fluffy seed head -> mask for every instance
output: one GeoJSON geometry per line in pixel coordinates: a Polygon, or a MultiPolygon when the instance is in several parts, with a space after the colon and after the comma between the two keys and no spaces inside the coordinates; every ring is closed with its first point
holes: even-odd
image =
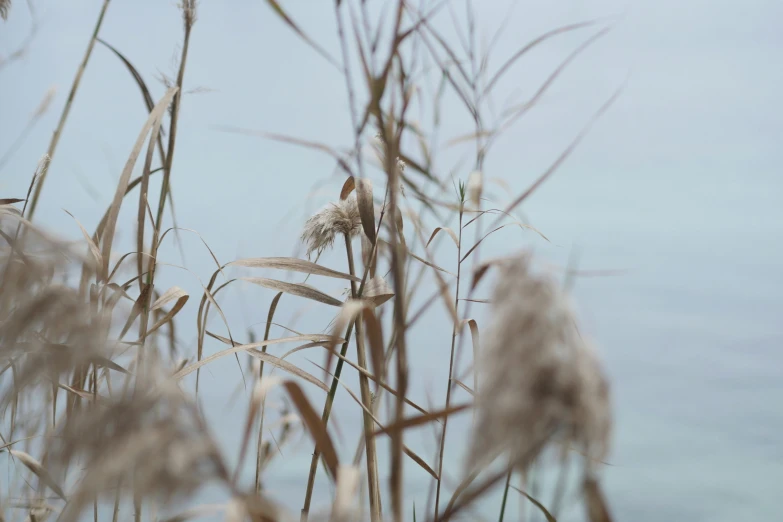
{"type": "Polygon", "coordinates": [[[520,256],[500,263],[500,273],[493,299],[493,321],[485,335],[484,354],[478,365],[481,377],[477,401],[478,419],[474,430],[468,465],[472,467],[485,465],[501,454],[508,453],[514,466],[525,467],[554,437],[567,444],[573,444],[590,459],[599,461],[604,458],[608,450],[611,427],[611,414],[608,383],[594,354],[579,334],[569,302],[554,282],[530,273],[528,256],[520,256]]]}
{"type": "Polygon", "coordinates": [[[362,229],[360,215],[356,195],[352,194],[345,199],[329,204],[306,221],[301,238],[307,246],[307,253],[308,257],[314,252],[320,255],[325,250],[333,245],[335,238],[338,234],[353,236],[358,235],[362,229]]]}
{"type": "Polygon", "coordinates": [[[480,208],[480,201],[483,190],[483,173],[477,170],[471,173],[468,179],[466,190],[467,191],[468,199],[475,209],[480,208]]]}

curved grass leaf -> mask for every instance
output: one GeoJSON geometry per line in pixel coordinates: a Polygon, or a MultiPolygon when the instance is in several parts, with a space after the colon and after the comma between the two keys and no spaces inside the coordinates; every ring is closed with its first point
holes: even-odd
{"type": "MultiPolygon", "coordinates": [[[[237,345],[202,359],[182,369],[172,376],[173,381],[179,380],[213,361],[228,355],[257,348],[264,346],[289,342],[307,341],[320,342],[329,342],[333,340],[332,336],[326,335],[309,334],[262,341],[241,345],[237,345]]],[[[337,341],[344,342],[342,339],[337,341]]]]}
{"type": "Polygon", "coordinates": [[[22,451],[16,450],[8,450],[10,454],[17,458],[31,471],[40,478],[42,482],[58,495],[62,499],[68,501],[62,489],[54,480],[49,472],[34,458],[30,455],[22,451]]]}
{"type": "Polygon", "coordinates": [[[295,283],[288,283],[272,279],[256,277],[246,277],[240,279],[266,288],[267,288],[316,301],[333,306],[342,306],[343,302],[332,297],[308,285],[295,283]]]}
{"type": "Polygon", "coordinates": [[[322,455],[333,479],[337,476],[337,470],[339,462],[335,449],[325,425],[310,403],[301,389],[295,382],[288,381],[283,384],[300,414],[300,416],[315,442],[317,451],[322,455]]]}
{"type": "Polygon", "coordinates": [[[225,266],[234,266],[254,268],[268,268],[292,271],[341,279],[356,281],[361,281],[359,277],[327,268],[312,262],[302,259],[287,257],[264,257],[262,258],[252,258],[240,259],[229,263],[225,266]]]}
{"type": "Polygon", "coordinates": [[[456,246],[459,247],[459,241],[457,236],[455,232],[451,229],[447,227],[436,227],[432,233],[430,237],[425,246],[428,247],[438,233],[442,231],[447,232],[453,240],[456,246]]]}
{"type": "Polygon", "coordinates": [[[151,112],[140,133],[123,170],[114,197],[102,237],[103,247],[102,252],[103,262],[102,275],[104,280],[108,275],[108,267],[116,225],[122,203],[129,181],[130,177],[147,135],[154,125],[159,125],[164,112],[172,100],[177,91],[177,87],[172,87],[165,94],[151,112]]]}

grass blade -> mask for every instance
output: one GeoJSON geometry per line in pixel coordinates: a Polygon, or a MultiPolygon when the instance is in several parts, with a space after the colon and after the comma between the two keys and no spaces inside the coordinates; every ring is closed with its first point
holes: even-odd
{"type": "Polygon", "coordinates": [[[587,505],[589,518],[590,522],[612,522],[612,518],[605,500],[599,484],[595,478],[587,477],[584,484],[584,489],[587,505]]]}
{"type": "Polygon", "coordinates": [[[68,215],[72,217],[79,227],[82,232],[84,237],[88,244],[90,250],[96,262],[96,266],[99,267],[103,266],[102,257],[101,253],[97,246],[87,231],[77,218],[67,210],[63,209],[68,215]]]}
{"type": "Polygon", "coordinates": [[[271,279],[256,277],[247,277],[240,279],[248,282],[267,288],[327,304],[333,306],[342,306],[343,302],[332,297],[308,285],[295,283],[288,283],[271,279]]]}
{"type": "Polygon", "coordinates": [[[338,459],[334,446],[328,433],[325,425],[320,418],[307,399],[300,387],[295,382],[287,381],[284,385],[289,395],[296,406],[303,421],[315,442],[317,451],[322,455],[330,472],[332,478],[337,477],[338,459]]]}
{"type": "Polygon", "coordinates": [[[241,345],[237,345],[202,359],[182,369],[171,377],[175,381],[179,380],[209,363],[224,356],[269,345],[291,342],[305,341],[322,342],[328,342],[332,340],[332,336],[326,335],[308,334],[306,335],[294,336],[283,338],[262,341],[241,345]]]}
{"type": "Polygon", "coordinates": [[[474,319],[469,319],[468,324],[470,329],[472,341],[474,365],[474,388],[473,393],[478,393],[478,374],[475,368],[475,366],[479,360],[481,354],[479,329],[477,323],[474,319]]]}
{"type": "Polygon", "coordinates": [[[312,48],[332,65],[342,72],[342,68],[336,60],[328,54],[328,52],[320,46],[307,35],[299,27],[283,9],[276,0],[266,0],[269,5],[278,16],[303,40],[312,48]]]}
{"type": "Polygon", "coordinates": [[[49,472],[34,458],[30,455],[22,451],[16,450],[9,450],[9,453],[18,459],[31,471],[40,478],[42,482],[58,495],[62,499],[68,501],[63,491],[60,487],[54,480],[49,472]]]}
{"type": "MultiPolygon", "coordinates": [[[[322,381],[318,379],[311,374],[282,359],[256,349],[250,349],[248,354],[255,358],[279,368],[316,386],[326,392],[329,392],[329,387],[322,381]]],[[[302,345],[305,347],[319,346],[323,343],[317,342],[302,345]]]]}
{"type": "Polygon", "coordinates": [[[353,176],[349,176],[344,183],[340,195],[340,200],[344,200],[354,191],[355,187],[355,179],[353,176]]]}
{"type": "Polygon", "coordinates": [[[373,245],[375,242],[375,226],[374,205],[372,193],[372,185],[369,179],[355,179],[355,188],[357,196],[357,200],[362,226],[365,234],[373,245]]]}
{"type": "Polygon", "coordinates": [[[150,114],[139,135],[121,175],[102,237],[103,247],[102,251],[104,280],[108,273],[108,265],[118,216],[130,177],[147,135],[154,125],[159,125],[164,112],[177,92],[177,87],[169,89],[150,114]]]}
{"type": "Polygon", "coordinates": [[[234,266],[254,268],[268,268],[294,271],[309,274],[355,281],[360,281],[359,277],[330,269],[309,261],[301,259],[288,257],[265,257],[263,258],[249,258],[237,260],[230,263],[225,266],[234,266]]]}
{"type": "Polygon", "coordinates": [[[404,418],[398,422],[376,431],[373,435],[376,436],[383,434],[391,434],[396,431],[401,431],[413,427],[428,423],[434,420],[440,419],[465,410],[473,406],[471,404],[461,404],[463,405],[453,406],[443,410],[412,417],[404,418]]]}
{"type": "Polygon", "coordinates": [[[438,233],[441,231],[447,232],[453,240],[456,246],[459,247],[459,241],[457,236],[455,232],[451,229],[447,227],[436,227],[432,233],[430,237],[425,246],[428,247],[438,233]]]}
{"type": "Polygon", "coordinates": [[[153,311],[163,306],[172,300],[176,300],[174,305],[170,311],[165,316],[155,323],[152,327],[147,330],[146,335],[148,336],[165,324],[172,320],[175,315],[184,307],[189,298],[189,294],[181,288],[175,286],[166,291],[151,307],[149,311],[153,311]]]}

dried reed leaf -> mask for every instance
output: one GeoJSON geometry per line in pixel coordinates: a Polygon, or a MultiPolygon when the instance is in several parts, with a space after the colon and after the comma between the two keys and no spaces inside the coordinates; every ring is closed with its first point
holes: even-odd
{"type": "Polygon", "coordinates": [[[337,163],[349,176],[353,176],[351,168],[344,157],[333,148],[321,143],[302,139],[290,136],[262,131],[258,131],[226,126],[217,126],[214,128],[227,132],[261,137],[271,140],[300,146],[306,148],[323,152],[332,157],[337,163]]]}
{"type": "Polygon", "coordinates": [[[527,493],[519,489],[512,485],[510,487],[518,492],[529,500],[534,506],[540,510],[548,522],[557,522],[556,518],[553,516],[541,502],[527,493]]]}
{"type": "Polygon", "coordinates": [[[118,364],[112,361],[106,357],[100,355],[96,355],[92,357],[92,363],[96,365],[111,369],[116,371],[128,375],[132,374],[127,370],[118,364]]]}
{"type": "Polygon", "coordinates": [[[333,306],[342,306],[342,302],[308,285],[295,283],[288,283],[271,279],[256,277],[246,277],[240,279],[248,282],[267,288],[316,301],[333,306]]]}
{"type": "MultiPolygon", "coordinates": [[[[377,376],[353,362],[348,358],[343,356],[334,349],[330,349],[326,342],[321,346],[330,351],[331,355],[338,358],[349,365],[361,374],[376,382],[381,387],[396,397],[401,397],[404,402],[423,414],[427,414],[428,412],[420,406],[406,397],[402,397],[398,391],[391,387],[377,376]]],[[[328,367],[324,368],[319,365],[312,363],[313,364],[324,370],[327,375],[333,375],[327,371],[328,367]]],[[[287,352],[286,356],[295,351],[302,347],[287,352]]]]}
{"type": "MultiPolygon", "coordinates": [[[[151,249],[151,255],[148,270],[151,274],[148,278],[148,284],[152,284],[155,272],[156,257],[160,240],[159,235],[160,223],[155,223],[148,200],[149,192],[149,181],[151,168],[156,142],[160,135],[161,122],[159,121],[151,129],[147,151],[143,164],[136,225],[137,233],[136,249],[138,253],[137,258],[137,270],[140,277],[139,284],[141,290],[143,283],[141,277],[144,270],[143,263],[145,247],[144,243],[145,221],[148,213],[151,226],[154,228],[151,249]]],[[[176,107],[177,103],[176,98],[172,105],[176,107]]]]}
{"type": "Polygon", "coordinates": [[[443,231],[449,234],[449,235],[453,240],[456,246],[459,247],[459,242],[457,234],[451,229],[447,227],[436,227],[432,233],[430,237],[425,246],[428,247],[435,237],[439,232],[443,231]]]}
{"type": "Polygon", "coordinates": [[[501,128],[508,128],[520,117],[537,104],[537,103],[554,83],[557,78],[580,54],[588,49],[593,44],[604,36],[610,31],[611,27],[606,27],[585,41],[573,51],[554,69],[529,100],[519,105],[510,108],[505,111],[502,116],[508,120],[501,128]]]}
{"type": "MultiPolygon", "coordinates": [[[[266,395],[269,388],[267,385],[269,380],[260,378],[261,372],[259,367],[257,374],[259,378],[256,378],[248,409],[248,413],[237,463],[233,477],[232,482],[236,484],[246,454],[256,417],[263,406],[266,395]]],[[[277,384],[273,381],[272,385],[277,384]]],[[[261,414],[263,417],[263,410],[261,414]]]]}
{"type": "Polygon", "coordinates": [[[334,341],[327,346],[327,357],[325,366],[327,369],[331,368],[331,362],[333,357],[336,353],[334,349],[338,342],[336,341],[343,332],[345,332],[349,324],[353,323],[357,315],[365,308],[372,308],[371,302],[361,299],[357,299],[349,298],[345,303],[341,303],[342,306],[338,315],[334,321],[333,332],[333,337],[334,341]]]}
{"type": "Polygon", "coordinates": [[[602,492],[599,484],[596,479],[588,476],[585,480],[584,485],[584,492],[586,500],[589,522],[612,522],[612,518],[602,492]]]}
{"type": "Polygon", "coordinates": [[[25,199],[15,198],[4,198],[0,199],[0,205],[10,205],[12,204],[26,201],[25,199]]]}
{"type": "MultiPolygon", "coordinates": [[[[327,392],[329,391],[329,387],[323,382],[312,375],[296,366],[270,354],[254,349],[250,349],[247,353],[255,358],[279,368],[312,384],[327,392]]],[[[321,346],[323,343],[309,343],[303,346],[308,347],[321,346]]]]}
{"type": "MultiPolygon", "coordinates": [[[[480,360],[481,355],[480,338],[479,331],[477,323],[474,319],[469,319],[468,324],[470,329],[472,341],[473,355],[474,364],[480,360]]],[[[474,391],[477,393],[479,389],[478,386],[478,372],[474,371],[474,391]]]]}
{"type": "Polygon", "coordinates": [[[381,381],[385,378],[384,371],[384,343],[383,339],[382,326],[372,310],[366,308],[362,311],[366,335],[369,341],[372,370],[378,380],[381,381]]]}
{"type": "Polygon", "coordinates": [[[545,236],[539,231],[533,227],[517,221],[513,222],[510,222],[497,227],[486,234],[475,243],[463,256],[459,262],[463,262],[485,239],[494,233],[508,226],[513,225],[519,226],[520,228],[532,230],[539,234],[542,238],[549,242],[549,239],[545,236]]]}
{"type": "Polygon", "coordinates": [[[470,394],[470,395],[475,396],[475,391],[466,385],[461,381],[457,379],[453,379],[453,382],[459,386],[464,390],[470,394]]]}
{"type": "Polygon", "coordinates": [[[423,469],[433,477],[434,479],[439,480],[437,473],[420,457],[406,446],[403,444],[403,452],[407,455],[423,469]]]}
{"type": "Polygon", "coordinates": [[[147,135],[155,124],[159,126],[164,112],[174,97],[178,89],[172,86],[166,93],[151,112],[140,133],[123,170],[114,197],[102,236],[103,247],[102,251],[103,263],[102,273],[104,281],[108,275],[108,265],[117,221],[122,203],[133,168],[144,144],[147,135]]]}
{"type": "Polygon", "coordinates": [[[22,451],[16,450],[8,450],[10,454],[18,459],[31,471],[40,478],[42,482],[58,495],[62,499],[68,501],[63,491],[60,487],[54,480],[49,472],[34,458],[30,455],[22,451]]]}
{"type": "Polygon", "coordinates": [[[154,302],[150,308],[150,311],[153,311],[164,306],[170,302],[176,300],[178,300],[189,295],[186,291],[176,286],[173,286],[167,290],[154,302]]]}
{"type": "MultiPolygon", "coordinates": [[[[105,41],[97,37],[96,41],[102,44],[115,54],[124,64],[133,77],[142,93],[146,107],[149,113],[154,107],[154,102],[149,90],[146,85],[142,77],[138,71],[125,56],[112,46],[105,41]]],[[[161,134],[163,134],[163,130],[161,128],[161,134]]]]}
{"type": "Polygon", "coordinates": [[[189,298],[189,294],[181,288],[175,286],[166,291],[152,306],[151,311],[155,310],[163,306],[173,300],[177,300],[171,310],[164,315],[164,317],[157,321],[146,333],[147,336],[154,332],[162,326],[172,320],[177,313],[184,307],[189,298]]]}
{"type": "Polygon", "coordinates": [[[373,433],[373,437],[383,434],[390,434],[395,431],[402,431],[406,429],[428,423],[463,411],[472,407],[472,404],[461,404],[463,405],[454,406],[438,411],[412,417],[404,418],[398,422],[388,426],[373,433]]]}
{"type": "MultiPolygon", "coordinates": [[[[226,327],[229,338],[233,340],[229,325],[224,312],[215,299],[211,291],[218,275],[223,272],[220,270],[216,270],[211,277],[207,287],[202,286],[204,293],[201,300],[197,314],[197,331],[198,337],[197,356],[197,360],[201,360],[203,353],[204,339],[208,317],[209,306],[213,304],[218,311],[226,327]]],[[[225,283],[214,292],[216,292],[230,284],[234,280],[230,280],[225,283]]],[[[199,381],[200,374],[197,372],[196,383],[196,393],[198,393],[199,381]]],[[[239,366],[238,354],[236,358],[239,366]]],[[[242,373],[243,381],[244,383],[244,373],[242,373]]]]}
{"type": "Polygon", "coordinates": [[[490,138],[495,135],[496,131],[494,130],[485,130],[478,132],[473,131],[468,133],[462,134],[450,139],[444,143],[444,148],[449,148],[459,144],[467,142],[474,143],[476,139],[483,138],[490,138]]]}
{"type": "Polygon", "coordinates": [[[366,283],[362,296],[364,300],[371,302],[374,307],[379,306],[394,297],[394,292],[389,284],[380,276],[375,276],[366,283]]]}
{"type": "Polygon", "coordinates": [[[483,261],[477,266],[473,272],[470,290],[472,292],[480,282],[487,273],[490,268],[495,264],[499,262],[498,258],[483,261]]]}
{"type": "Polygon", "coordinates": [[[254,268],[268,268],[286,270],[347,280],[360,281],[359,277],[330,269],[309,261],[297,258],[283,257],[266,257],[262,258],[249,258],[237,260],[229,263],[225,266],[236,266],[254,268]]]}
{"type": "Polygon", "coordinates": [[[305,33],[298,26],[282,8],[276,0],[266,0],[267,2],[277,15],[303,40],[313,49],[330,63],[342,72],[342,68],[336,60],[330,56],[324,48],[320,46],[305,33]]]}
{"type": "MultiPolygon", "coordinates": [[[[109,206],[104,213],[92,237],[97,242],[101,236],[105,228],[111,210],[111,206],[109,206]]],[[[125,192],[125,196],[129,195],[132,190],[141,184],[142,176],[138,176],[131,181],[128,185],[125,192]]],[[[150,176],[162,170],[162,167],[150,171],[150,176]]]]}
{"type": "MultiPolygon", "coordinates": [[[[223,266],[221,265],[213,251],[202,235],[195,230],[183,227],[174,226],[169,228],[161,235],[160,242],[161,243],[170,231],[175,231],[175,235],[180,231],[186,231],[194,234],[198,237],[209,253],[216,265],[221,274],[225,275],[222,271],[223,266]]],[[[172,211],[173,214],[173,208],[172,211]]]]}
{"type": "Polygon", "coordinates": [[[355,178],[352,176],[348,176],[342,187],[340,194],[340,200],[344,200],[354,191],[355,187],[355,178]]]}
{"type": "Polygon", "coordinates": [[[483,95],[488,94],[503,75],[515,62],[529,51],[550,38],[560,34],[572,31],[578,29],[594,25],[601,20],[597,19],[584,22],[562,26],[553,30],[547,32],[532,41],[520,49],[506,61],[489,81],[484,89],[483,95]]]}
{"type": "Polygon", "coordinates": [[[11,446],[20,442],[21,442],[32,439],[36,437],[35,435],[31,436],[30,436],[22,438],[9,442],[0,445],[0,452],[11,446]]]}
{"type": "Polygon", "coordinates": [[[283,384],[300,414],[300,416],[315,442],[317,451],[321,453],[326,463],[332,478],[336,477],[339,463],[337,454],[331,439],[324,424],[307,399],[304,393],[296,382],[288,381],[283,384]]]}
{"type": "Polygon", "coordinates": [[[355,188],[359,212],[361,219],[361,223],[365,234],[374,245],[376,239],[374,205],[372,190],[372,182],[368,179],[360,178],[355,180],[355,188]]]}
{"type": "Polygon", "coordinates": [[[369,417],[372,421],[382,427],[382,423],[380,421],[356,393],[339,378],[335,374],[328,371],[328,369],[311,360],[308,359],[309,362],[318,368],[322,370],[329,376],[333,378],[335,382],[339,383],[354,401],[369,417]]]}
{"type": "Polygon", "coordinates": [[[129,313],[124,326],[120,334],[119,338],[122,339],[128,331],[129,331],[135,320],[143,310],[145,305],[147,302],[148,294],[151,290],[151,285],[144,285],[130,312],[129,313]]]}
{"type": "MultiPolygon", "coordinates": [[[[408,250],[407,256],[408,255],[420,262],[434,269],[439,271],[450,275],[456,277],[456,274],[439,266],[434,263],[423,258],[417,255],[412,251],[408,250]]],[[[388,246],[389,243],[383,242],[384,245],[388,246]]]]}
{"type": "Polygon", "coordinates": [[[91,401],[96,400],[102,400],[105,398],[97,395],[82,389],[77,389],[61,383],[57,383],[58,387],[81,398],[91,401]]]}
{"type": "Polygon", "coordinates": [[[83,236],[87,242],[91,253],[96,262],[96,266],[99,267],[103,266],[102,256],[100,251],[98,247],[92,239],[87,231],[77,218],[67,210],[63,209],[68,215],[72,217],[79,227],[83,234],[83,236]]]}
{"type": "Polygon", "coordinates": [[[393,217],[397,234],[399,241],[403,246],[407,248],[407,246],[404,234],[404,223],[402,213],[398,207],[391,207],[391,213],[393,217]]]}
{"type": "Polygon", "coordinates": [[[521,195],[516,198],[503,209],[503,213],[510,213],[523,202],[555,172],[576,149],[592,128],[593,125],[604,115],[617,99],[622,91],[621,87],[596,111],[576,136],[554,161],[521,195]]]}
{"type": "MultiPolygon", "coordinates": [[[[224,356],[265,346],[289,342],[309,341],[316,342],[330,342],[334,341],[333,337],[328,335],[307,334],[276,339],[267,340],[241,345],[237,345],[200,360],[184,368],[172,376],[172,380],[179,380],[207,364],[224,356]]],[[[338,339],[339,342],[345,342],[341,339],[338,339]]]]}

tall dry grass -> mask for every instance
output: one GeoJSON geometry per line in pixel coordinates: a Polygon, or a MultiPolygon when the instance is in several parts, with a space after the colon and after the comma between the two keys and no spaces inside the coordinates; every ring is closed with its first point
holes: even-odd
{"type": "MultiPolygon", "coordinates": [[[[558,168],[616,96],[611,97],[560,156],[525,191],[503,206],[486,195],[485,159],[501,133],[531,109],[577,55],[608,31],[607,20],[563,26],[534,39],[491,73],[487,52],[478,50],[473,4],[468,3],[467,27],[457,27],[461,47],[454,47],[436,30],[434,21],[454,8],[447,2],[417,5],[401,0],[381,18],[373,19],[364,1],[335,2],[340,60],[303,32],[279,2],[268,0],[270,12],[344,75],[353,131],[350,148],[342,150],[284,135],[228,129],[326,152],[345,175],[345,183],[332,202],[301,225],[308,259],[272,257],[238,259],[217,267],[205,286],[197,307],[196,344],[180,354],[172,340],[178,312],[194,303],[182,288],[159,286],[159,244],[178,227],[164,228],[164,208],[172,199],[173,160],[190,37],[197,37],[198,6],[193,0],[182,3],[183,42],[178,75],[157,103],[133,64],[98,35],[110,0],[105,1],[46,155],[33,175],[27,196],[0,199],[0,394],[0,446],[14,475],[0,496],[1,520],[96,520],[155,519],[159,507],[190,505],[172,521],[221,514],[228,520],[449,520],[479,518],[473,508],[479,499],[501,486],[504,498],[493,517],[505,519],[509,491],[527,498],[537,516],[556,521],[563,488],[550,504],[511,484],[514,475],[526,482],[550,448],[562,459],[575,452],[584,464],[578,488],[591,522],[612,520],[600,486],[600,464],[609,449],[611,426],[610,388],[596,357],[580,334],[566,296],[556,281],[535,271],[530,253],[481,261],[481,242],[505,226],[519,226],[537,238],[538,230],[513,216],[518,207],[558,168]],[[92,230],[75,220],[84,237],[77,243],[54,237],[32,219],[83,72],[96,41],[108,47],[124,64],[144,96],[149,114],[120,176],[111,205],[92,230]],[[196,400],[200,371],[219,358],[241,354],[253,359],[247,410],[236,467],[231,466],[196,400]],[[592,36],[553,70],[530,99],[494,114],[492,92],[515,62],[536,46],[565,32],[593,30],[592,36]],[[447,310],[442,358],[448,361],[444,403],[422,407],[410,392],[411,328],[435,306],[447,310]],[[265,490],[265,469],[300,424],[312,438],[312,459],[299,513],[278,504],[265,490]],[[263,339],[242,343],[233,336],[220,304],[223,289],[240,280],[274,290],[263,339]],[[437,164],[440,105],[446,92],[457,97],[474,124],[473,132],[454,140],[474,145],[473,164],[454,186],[437,164]],[[298,333],[269,337],[281,296],[334,307],[331,333],[298,333]],[[347,390],[362,418],[353,460],[337,454],[330,415],[340,386],[347,390]],[[457,478],[445,476],[450,418],[473,409],[474,418],[470,446],[449,451],[463,454],[468,464],[457,478]],[[404,497],[406,461],[419,467],[432,478],[432,502],[416,511],[404,497]],[[122,206],[136,205],[136,251],[119,254],[114,239],[122,206]],[[432,426],[437,450],[432,458],[415,453],[406,442],[406,433],[421,426],[432,426]],[[285,360],[288,354],[313,347],[327,355],[322,377],[285,360]],[[277,393],[290,405],[271,426],[279,436],[264,438],[269,395],[277,393]],[[317,474],[324,473],[333,484],[333,505],[312,507],[317,474]],[[317,288],[321,277],[347,281],[350,296],[342,300],[317,288]],[[226,499],[220,507],[200,505],[198,493],[205,485],[219,486],[226,499]],[[281,277],[226,279],[228,268],[275,270],[281,277]],[[345,248],[345,266],[336,270],[317,263],[324,251],[345,248]],[[489,300],[474,295],[485,277],[495,277],[497,289],[489,300]],[[483,331],[472,317],[473,305],[489,307],[490,323],[483,331]],[[455,243],[453,259],[438,259],[436,245],[445,238],[455,243]],[[435,117],[427,130],[409,114],[424,107],[435,117]],[[149,183],[160,172],[161,189],[157,207],[149,199],[149,183]],[[467,374],[456,366],[469,342],[473,361],[467,374]],[[267,347],[287,342],[300,345],[278,358],[267,347]],[[439,86],[433,99],[425,99],[419,86],[436,79],[439,86]],[[211,311],[226,326],[221,334],[206,330],[211,311]],[[323,403],[315,402],[302,390],[305,383],[325,393],[323,403]],[[344,371],[358,374],[359,394],[344,385],[344,371]],[[244,484],[239,469],[255,464],[255,481],[244,484]],[[205,354],[207,336],[225,345],[223,351],[205,354]],[[379,439],[389,439],[389,459],[379,458],[379,439]],[[421,298],[422,281],[434,281],[436,292],[421,298]],[[196,374],[194,390],[181,386],[182,378],[196,374]],[[283,281],[284,273],[302,274],[302,283],[283,281]],[[476,400],[455,402],[457,388],[476,400]],[[130,179],[143,152],[142,175],[130,179]],[[284,372],[285,378],[270,376],[269,367],[284,372]]],[[[0,14],[5,18],[11,3],[0,1],[0,14]]]]}

